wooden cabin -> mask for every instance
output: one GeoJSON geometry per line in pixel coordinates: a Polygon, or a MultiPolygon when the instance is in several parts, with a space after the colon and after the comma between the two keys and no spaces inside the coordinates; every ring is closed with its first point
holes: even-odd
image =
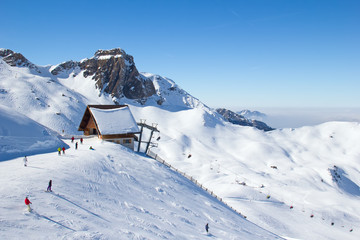
{"type": "Polygon", "coordinates": [[[86,109],[78,129],[79,131],[83,131],[85,136],[96,135],[101,139],[121,144],[129,148],[134,149],[134,145],[135,135],[140,132],[137,124],[131,112],[129,107],[126,105],[88,105],[86,109]]]}

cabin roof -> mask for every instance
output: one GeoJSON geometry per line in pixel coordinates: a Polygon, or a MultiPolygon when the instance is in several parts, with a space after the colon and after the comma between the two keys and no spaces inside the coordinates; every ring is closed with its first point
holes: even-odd
{"type": "Polygon", "coordinates": [[[97,129],[100,135],[113,135],[117,134],[138,133],[139,129],[137,124],[131,112],[129,107],[126,105],[88,105],[85,112],[82,120],[79,127],[78,131],[84,131],[91,117],[94,121],[97,127],[97,129]]]}

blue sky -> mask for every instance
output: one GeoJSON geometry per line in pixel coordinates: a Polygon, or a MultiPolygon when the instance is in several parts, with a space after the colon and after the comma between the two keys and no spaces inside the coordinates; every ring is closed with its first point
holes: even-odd
{"type": "Polygon", "coordinates": [[[20,52],[32,62],[39,65],[56,64],[69,60],[79,60],[92,57],[95,51],[99,49],[123,48],[128,54],[133,55],[138,71],[155,73],[172,79],[184,89],[211,107],[226,107],[231,109],[265,107],[360,107],[360,13],[360,0],[242,0],[234,1],[206,0],[154,0],[80,1],[49,1],[1,0],[0,47],[20,52]]]}

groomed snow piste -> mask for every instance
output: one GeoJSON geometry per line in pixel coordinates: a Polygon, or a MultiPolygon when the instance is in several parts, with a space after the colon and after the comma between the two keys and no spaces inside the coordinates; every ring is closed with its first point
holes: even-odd
{"type": "MultiPolygon", "coordinates": [[[[135,153],[117,144],[99,141],[98,139],[85,139],[84,144],[79,144],[79,149],[70,148],[60,156],[56,152],[29,156],[28,167],[24,167],[21,158],[1,162],[0,195],[0,239],[166,239],[280,239],[280,238],[248,221],[177,173],[151,159],[135,153]],[[33,209],[31,213],[27,212],[24,202],[25,196],[29,197],[33,209]],[[53,193],[45,192],[49,179],[53,181],[53,193]],[[205,231],[206,222],[211,227],[208,235],[205,231]],[[88,146],[92,146],[96,150],[90,150],[88,146]]],[[[74,145],[68,140],[69,145],[74,145]]]]}

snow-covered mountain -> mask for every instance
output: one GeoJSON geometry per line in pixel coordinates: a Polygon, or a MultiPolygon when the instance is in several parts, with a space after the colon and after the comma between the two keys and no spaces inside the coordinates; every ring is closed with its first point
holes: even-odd
{"type": "Polygon", "coordinates": [[[253,111],[247,109],[243,110],[242,110],[236,113],[248,119],[254,120],[263,121],[266,119],[267,115],[261,112],[257,111],[253,111]]]}
{"type": "MultiPolygon", "coordinates": [[[[197,212],[199,194],[188,194],[197,188],[191,185],[190,190],[183,191],[184,181],[157,170],[158,164],[144,164],[151,161],[135,154],[124,151],[121,147],[91,140],[97,151],[93,160],[86,169],[86,161],[92,157],[88,150],[81,155],[71,148],[69,161],[63,162],[56,180],[62,188],[60,195],[67,199],[68,207],[52,201],[58,196],[53,196],[51,200],[40,200],[41,204],[52,203],[51,217],[40,211],[26,228],[34,232],[50,222],[37,223],[47,218],[56,222],[48,229],[57,228],[56,237],[65,232],[68,238],[117,239],[111,234],[129,232],[124,238],[167,239],[202,239],[207,236],[197,237],[198,229],[206,223],[196,224],[205,214],[211,226],[215,225],[216,233],[210,236],[216,239],[272,239],[281,236],[288,239],[358,239],[360,235],[360,213],[358,209],[360,178],[360,150],[357,146],[360,141],[360,123],[329,122],[318,126],[295,129],[282,129],[266,132],[254,128],[235,125],[224,120],[222,116],[182,89],[169,79],[148,73],[138,73],[140,83],[131,87],[144,86],[151,81],[155,93],[149,97],[129,98],[124,93],[117,95],[107,92],[106,80],[102,86],[97,83],[97,70],[92,71],[93,75],[84,74],[87,70],[75,62],[67,67],[50,66],[42,67],[34,64],[30,67],[23,64],[9,64],[6,56],[0,60],[0,105],[5,105],[43,125],[60,133],[77,134],[77,127],[87,104],[129,104],[136,120],[146,119],[147,123],[157,123],[161,134],[153,138],[159,139],[157,148],[150,148],[153,152],[213,191],[227,203],[247,216],[247,222],[240,217],[228,220],[228,213],[217,205],[209,204],[225,214],[220,216],[205,207],[197,212]],[[160,219],[161,206],[152,212],[148,210],[157,200],[140,209],[141,201],[132,195],[123,202],[113,200],[112,195],[123,197],[112,191],[113,187],[122,190],[143,189],[142,194],[166,203],[162,208],[170,213],[160,219]],[[161,189],[158,193],[172,190],[183,193],[184,198],[171,194],[173,206],[188,210],[180,213],[168,209],[169,197],[149,195],[148,186],[139,184],[138,179],[151,183],[153,174],[166,175],[153,186],[165,183],[170,189],[161,189]],[[125,211],[128,226],[113,232],[109,230],[123,222],[117,222],[107,213],[103,215],[98,214],[115,206],[111,204],[120,204],[122,210],[132,207],[125,211]],[[74,177],[73,181],[84,191],[83,195],[68,188],[68,174],[74,177]],[[119,170],[116,164],[120,164],[130,180],[125,183],[118,179],[119,170]],[[86,210],[91,207],[91,214],[84,215],[71,208],[72,202],[86,210]],[[177,216],[174,225],[182,231],[174,230],[172,223],[167,226],[164,222],[172,222],[171,217],[177,216]],[[250,221],[276,235],[251,227],[250,221]],[[152,225],[145,219],[154,219],[150,216],[162,220],[152,225]],[[90,201],[79,204],[84,199],[92,199],[100,196],[100,201],[90,201]],[[111,224],[102,223],[98,216],[111,220],[111,224]],[[70,234],[63,226],[79,231],[70,234]],[[195,208],[186,207],[188,202],[195,203],[195,208]],[[91,224],[82,223],[82,219],[89,219],[91,224]],[[71,198],[65,192],[70,192],[77,197],[71,198]],[[132,168],[137,169],[137,173],[129,172],[132,168]],[[68,169],[78,169],[78,174],[68,169]],[[135,218],[129,218],[129,214],[135,214],[135,218]],[[146,226],[139,230],[141,222],[146,226]],[[191,229],[181,226],[189,224],[191,229]],[[141,234],[133,236],[138,230],[141,234]],[[57,74],[51,73],[58,68],[57,74]],[[90,235],[85,235],[87,228],[90,235]],[[143,163],[146,169],[140,168],[143,163]],[[142,162],[137,164],[134,160],[142,162]]],[[[18,202],[23,191],[18,186],[16,196],[5,197],[11,192],[8,187],[2,187],[0,199],[6,199],[2,206],[18,202]]],[[[21,170],[15,168],[20,159],[0,163],[5,171],[21,172],[25,177],[32,178],[21,170]]],[[[27,217],[16,215],[11,223],[5,216],[0,219],[0,227],[12,228],[17,220],[24,222],[27,217]]],[[[53,169],[44,162],[56,155],[34,155],[34,162],[48,169],[53,169]]],[[[27,230],[15,230],[4,236],[27,235],[27,230]]],[[[115,64],[115,55],[100,60],[115,64]]],[[[56,176],[44,171],[38,179],[56,176]]],[[[44,197],[37,192],[34,196],[38,201],[44,197]]],[[[131,66],[125,60],[122,66],[131,66]]],[[[17,184],[22,185],[25,180],[21,179],[17,184]]],[[[9,179],[2,178],[6,185],[9,179]]],[[[36,192],[34,187],[28,193],[36,192]]],[[[6,209],[6,216],[11,213],[6,209]]]]}
{"type": "Polygon", "coordinates": [[[95,53],[94,57],[77,62],[70,61],[54,66],[41,67],[32,63],[22,55],[6,49],[0,49],[0,104],[9,106],[36,121],[57,131],[72,134],[77,134],[77,129],[86,105],[93,103],[104,104],[128,104],[145,106],[160,106],[167,109],[185,109],[197,107],[201,107],[210,112],[212,111],[197,99],[186,92],[171,80],[157,75],[146,73],[139,73],[136,68],[132,57],[120,49],[107,50],[100,50],[95,53]]]}

